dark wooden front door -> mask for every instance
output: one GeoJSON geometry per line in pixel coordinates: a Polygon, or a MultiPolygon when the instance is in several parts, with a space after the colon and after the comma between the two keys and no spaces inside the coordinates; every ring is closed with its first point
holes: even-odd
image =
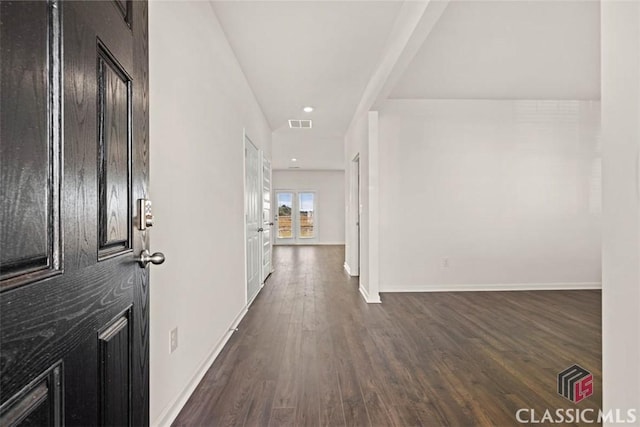
{"type": "Polygon", "coordinates": [[[43,425],[92,426],[148,425],[148,296],[148,272],[134,260],[148,245],[148,231],[138,230],[138,199],[146,199],[148,183],[148,103],[147,2],[124,0],[74,2],[66,1],[0,1],[0,9],[0,329],[0,425],[43,425]]]}

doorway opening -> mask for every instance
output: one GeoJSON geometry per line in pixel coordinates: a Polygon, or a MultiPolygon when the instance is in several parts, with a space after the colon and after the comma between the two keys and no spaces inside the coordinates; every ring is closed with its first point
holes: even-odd
{"type": "Polygon", "coordinates": [[[349,261],[349,273],[353,276],[359,276],[360,264],[361,240],[361,215],[362,207],[360,189],[360,158],[358,153],[352,161],[350,175],[350,183],[351,187],[350,192],[351,195],[350,200],[350,212],[351,212],[349,220],[354,224],[353,233],[353,239],[354,243],[351,258],[349,261]]]}

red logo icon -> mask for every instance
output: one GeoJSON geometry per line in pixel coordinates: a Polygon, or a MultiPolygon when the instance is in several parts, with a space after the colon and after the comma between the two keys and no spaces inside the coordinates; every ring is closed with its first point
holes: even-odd
{"type": "Polygon", "coordinates": [[[590,372],[576,364],[564,370],[558,374],[558,393],[567,399],[575,403],[579,402],[593,394],[593,377],[590,372]]]}

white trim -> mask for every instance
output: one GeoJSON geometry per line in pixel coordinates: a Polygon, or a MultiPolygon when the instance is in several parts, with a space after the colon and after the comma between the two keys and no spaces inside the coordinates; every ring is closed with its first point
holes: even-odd
{"type": "Polygon", "coordinates": [[[366,302],[370,304],[375,303],[373,304],[381,303],[380,295],[376,293],[376,298],[372,298],[367,291],[363,286],[359,286],[359,290],[365,301],[366,302]]]}
{"type": "Polygon", "coordinates": [[[213,348],[209,354],[200,365],[180,395],[175,399],[173,404],[168,405],[151,425],[162,427],[171,425],[185,405],[192,394],[225,346],[231,337],[233,333],[248,311],[248,306],[245,306],[232,322],[228,330],[213,348]]]}
{"type": "Polygon", "coordinates": [[[369,111],[367,119],[368,121],[368,145],[369,149],[368,164],[368,235],[369,239],[368,250],[368,270],[369,275],[368,282],[368,290],[370,295],[378,295],[379,301],[379,246],[379,182],[378,121],[378,111],[369,111]]]}
{"type": "Polygon", "coordinates": [[[256,293],[251,299],[251,301],[249,301],[246,307],[247,311],[260,293],[262,289],[265,285],[265,281],[262,281],[256,293]]]}
{"type": "Polygon", "coordinates": [[[343,266],[345,270],[349,276],[353,276],[351,272],[351,270],[347,262],[345,261],[343,265],[343,266]]]}
{"type": "Polygon", "coordinates": [[[381,292],[391,293],[418,292],[448,292],[481,291],[525,291],[548,290],[598,290],[603,288],[601,282],[577,282],[573,283],[525,283],[503,284],[440,284],[416,286],[382,287],[381,292]]]}

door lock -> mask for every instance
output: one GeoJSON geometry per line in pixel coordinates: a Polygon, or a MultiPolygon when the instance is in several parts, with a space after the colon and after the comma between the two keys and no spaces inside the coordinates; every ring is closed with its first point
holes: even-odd
{"type": "Polygon", "coordinates": [[[151,263],[156,265],[164,263],[165,257],[163,253],[158,252],[151,254],[146,249],[141,252],[139,258],[135,260],[139,263],[141,268],[146,268],[150,262],[151,263]]]}
{"type": "Polygon", "coordinates": [[[139,230],[144,230],[149,227],[153,226],[154,221],[154,217],[151,209],[152,202],[147,199],[138,199],[138,226],[139,230]]]}

